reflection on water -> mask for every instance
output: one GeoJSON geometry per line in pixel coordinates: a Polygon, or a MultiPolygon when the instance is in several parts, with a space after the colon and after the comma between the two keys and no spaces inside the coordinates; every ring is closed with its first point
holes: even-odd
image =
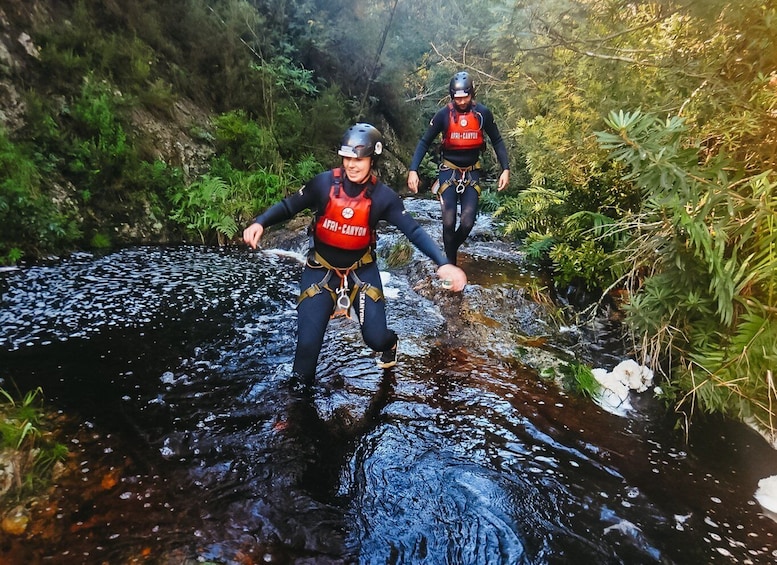
{"type": "MultiPolygon", "coordinates": [[[[352,321],[339,319],[331,323],[315,386],[307,395],[288,386],[294,345],[296,281],[300,267],[296,260],[267,253],[179,247],[125,249],[100,258],[84,256],[52,265],[2,273],[0,376],[26,387],[42,385],[49,401],[76,418],[71,429],[75,471],[63,479],[49,507],[36,509],[38,525],[28,535],[0,543],[0,561],[12,563],[180,563],[202,561],[237,563],[769,563],[777,556],[777,525],[761,516],[752,495],[760,478],[777,472],[777,457],[756,434],[737,426],[701,421],[687,446],[658,405],[648,397],[636,400],[639,410],[632,418],[617,418],[583,399],[569,397],[512,358],[446,337],[446,318],[433,303],[411,291],[412,283],[398,273],[390,280],[399,295],[389,307],[390,322],[400,333],[400,363],[392,372],[379,371],[352,321]]],[[[467,257],[476,285],[516,285],[496,274],[510,268],[501,255],[490,261],[483,255],[467,257]]]]}

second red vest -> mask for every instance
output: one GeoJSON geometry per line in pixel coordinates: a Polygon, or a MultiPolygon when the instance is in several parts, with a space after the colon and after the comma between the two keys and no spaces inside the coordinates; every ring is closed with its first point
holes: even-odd
{"type": "Polygon", "coordinates": [[[485,142],[482,129],[482,118],[480,114],[475,112],[471,106],[467,113],[458,113],[452,103],[448,103],[449,115],[448,126],[442,141],[442,145],[443,149],[451,150],[460,150],[479,149],[483,147],[485,142]]]}

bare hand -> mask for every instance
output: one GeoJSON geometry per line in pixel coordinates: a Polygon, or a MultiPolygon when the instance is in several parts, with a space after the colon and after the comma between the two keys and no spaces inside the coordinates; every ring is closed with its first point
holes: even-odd
{"type": "Polygon", "coordinates": [[[243,239],[245,243],[249,245],[252,249],[256,249],[259,241],[263,234],[264,228],[261,224],[257,223],[253,223],[246,228],[243,233],[243,239]]]}
{"type": "Polygon", "coordinates": [[[498,191],[502,191],[508,186],[510,177],[510,171],[506,168],[501,174],[498,180],[498,191]]]}
{"type": "Polygon", "coordinates": [[[407,183],[409,190],[413,193],[417,193],[419,185],[419,177],[416,171],[410,171],[408,175],[407,183]]]}
{"type": "Polygon", "coordinates": [[[455,292],[459,292],[463,290],[467,283],[467,277],[464,271],[455,265],[449,264],[440,266],[437,270],[437,276],[444,281],[450,281],[451,285],[450,286],[451,290],[455,292]]]}

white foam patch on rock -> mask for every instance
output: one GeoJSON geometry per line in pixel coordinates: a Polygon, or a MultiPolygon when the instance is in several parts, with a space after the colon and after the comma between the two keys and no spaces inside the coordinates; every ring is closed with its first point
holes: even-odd
{"type": "Polygon", "coordinates": [[[759,480],[757,489],[754,495],[755,498],[764,510],[764,514],[773,520],[777,522],[777,475],[773,475],[759,480]]]}
{"type": "Polygon", "coordinates": [[[652,386],[654,373],[651,369],[630,359],[621,362],[611,371],[601,368],[594,368],[591,372],[601,387],[599,394],[595,397],[596,403],[609,412],[623,416],[633,409],[630,400],[631,390],[640,393],[652,386]]]}

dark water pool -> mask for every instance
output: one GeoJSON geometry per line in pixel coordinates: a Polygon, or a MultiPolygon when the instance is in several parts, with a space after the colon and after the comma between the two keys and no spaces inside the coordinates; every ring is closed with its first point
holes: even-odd
{"type": "MultiPolygon", "coordinates": [[[[633,401],[638,408],[628,419],[610,414],[585,399],[568,396],[515,358],[455,340],[439,307],[411,290],[414,283],[397,274],[391,280],[390,321],[400,334],[400,363],[393,371],[380,371],[350,320],[332,322],[312,395],[300,395],[288,387],[295,332],[297,261],[268,253],[189,247],[157,248],[141,247],[0,274],[0,374],[5,386],[42,387],[48,402],[71,417],[65,429],[73,456],[70,473],[60,480],[49,504],[36,507],[28,534],[0,541],[1,563],[336,563],[393,564],[694,563],[773,563],[777,557],[777,524],[763,516],[753,496],[759,479],[777,472],[777,456],[755,432],[718,421],[698,421],[687,444],[661,406],[646,395],[633,401]]],[[[480,271],[481,284],[516,284],[480,271]]],[[[488,260],[469,262],[487,270],[488,260]]],[[[505,269],[501,256],[493,265],[505,269]]]]}

